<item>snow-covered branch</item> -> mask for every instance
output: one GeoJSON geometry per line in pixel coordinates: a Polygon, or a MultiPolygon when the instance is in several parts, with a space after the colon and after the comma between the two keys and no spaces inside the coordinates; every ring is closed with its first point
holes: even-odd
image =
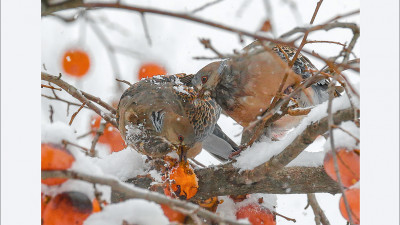
{"type": "MultiPolygon", "coordinates": [[[[258,182],[263,179],[266,175],[272,172],[277,171],[283,168],[287,165],[293,160],[319,136],[323,134],[328,131],[328,117],[325,117],[309,125],[282,151],[278,154],[269,159],[268,161],[256,167],[252,170],[248,170],[244,171],[242,176],[239,176],[242,178],[241,183],[249,183],[258,182]]],[[[341,122],[351,120],[354,118],[354,110],[351,108],[347,108],[349,109],[340,110],[333,114],[333,119],[335,124],[339,124],[341,122]]],[[[240,160],[237,165],[240,168],[242,164],[240,160]]]]}
{"type": "Polygon", "coordinates": [[[131,185],[122,182],[114,178],[110,177],[101,177],[82,173],[78,172],[68,171],[42,171],[41,174],[43,179],[48,178],[63,178],[76,179],[86,181],[90,183],[97,184],[107,185],[111,187],[113,191],[123,192],[128,198],[138,198],[147,200],[155,202],[159,204],[164,204],[168,205],[172,207],[178,207],[184,209],[188,211],[181,211],[188,213],[196,212],[198,216],[217,222],[223,222],[225,223],[241,225],[247,223],[241,223],[237,221],[225,218],[224,218],[201,207],[190,202],[180,200],[176,199],[172,199],[164,195],[158,193],[135,187],[131,185]]]}

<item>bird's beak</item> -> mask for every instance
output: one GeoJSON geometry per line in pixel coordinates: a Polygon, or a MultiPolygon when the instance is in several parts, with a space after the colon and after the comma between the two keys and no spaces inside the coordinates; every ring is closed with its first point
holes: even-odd
{"type": "Polygon", "coordinates": [[[188,147],[183,145],[179,145],[181,146],[178,146],[178,152],[179,158],[179,162],[185,162],[186,164],[187,160],[187,155],[188,147]]]}

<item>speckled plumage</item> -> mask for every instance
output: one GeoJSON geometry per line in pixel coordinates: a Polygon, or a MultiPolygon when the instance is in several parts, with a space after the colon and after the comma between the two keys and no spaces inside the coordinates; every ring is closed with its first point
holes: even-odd
{"type": "Polygon", "coordinates": [[[188,152],[188,157],[193,157],[201,151],[201,143],[207,136],[213,132],[216,123],[219,117],[221,109],[212,98],[200,100],[196,98],[197,94],[193,88],[187,85],[191,82],[193,75],[177,74],[178,75],[161,76],[157,76],[139,81],[126,90],[122,96],[119,104],[117,116],[119,125],[119,129],[126,142],[142,153],[154,157],[161,157],[173,150],[177,150],[180,146],[188,152]]]}

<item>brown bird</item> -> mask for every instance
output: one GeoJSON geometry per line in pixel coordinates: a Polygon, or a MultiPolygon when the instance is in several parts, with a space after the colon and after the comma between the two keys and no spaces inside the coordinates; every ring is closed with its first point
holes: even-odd
{"type": "MultiPolygon", "coordinates": [[[[215,101],[210,98],[197,99],[197,92],[189,85],[194,75],[178,74],[177,75],[161,76],[157,76],[139,81],[126,90],[121,97],[118,108],[117,116],[120,132],[126,143],[142,153],[152,157],[161,157],[172,151],[177,151],[181,161],[194,157],[202,150],[202,142],[213,132],[220,114],[221,109],[215,101]]],[[[215,154],[225,159],[232,152],[232,148],[225,148],[215,154]]]]}
{"type": "MultiPolygon", "coordinates": [[[[287,79],[283,87],[284,93],[288,93],[295,85],[300,83],[304,79],[312,76],[311,70],[316,70],[316,68],[307,58],[300,54],[291,69],[289,68],[286,57],[292,59],[297,50],[284,46],[279,48],[278,46],[270,47],[265,48],[260,42],[255,41],[243,49],[239,55],[222,61],[210,63],[195,74],[192,84],[199,93],[200,96],[211,97],[221,106],[225,113],[231,117],[237,122],[244,127],[248,126],[251,122],[256,121],[259,116],[268,109],[284,78],[287,73],[287,79]]],[[[330,80],[323,80],[302,91],[296,98],[299,105],[303,107],[318,104],[328,99],[328,94],[326,91],[330,80]]],[[[298,117],[285,116],[273,125],[282,129],[289,129],[298,123],[300,118],[298,117]]]]}

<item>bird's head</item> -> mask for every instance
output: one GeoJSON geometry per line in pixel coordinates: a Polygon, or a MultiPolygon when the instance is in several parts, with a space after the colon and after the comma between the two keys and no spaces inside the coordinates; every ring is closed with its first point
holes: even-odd
{"type": "Polygon", "coordinates": [[[219,62],[215,62],[211,63],[204,67],[199,71],[197,72],[192,80],[192,84],[198,93],[197,97],[213,97],[214,92],[215,94],[215,89],[220,81],[222,77],[227,66],[227,61],[223,61],[219,62]]]}

